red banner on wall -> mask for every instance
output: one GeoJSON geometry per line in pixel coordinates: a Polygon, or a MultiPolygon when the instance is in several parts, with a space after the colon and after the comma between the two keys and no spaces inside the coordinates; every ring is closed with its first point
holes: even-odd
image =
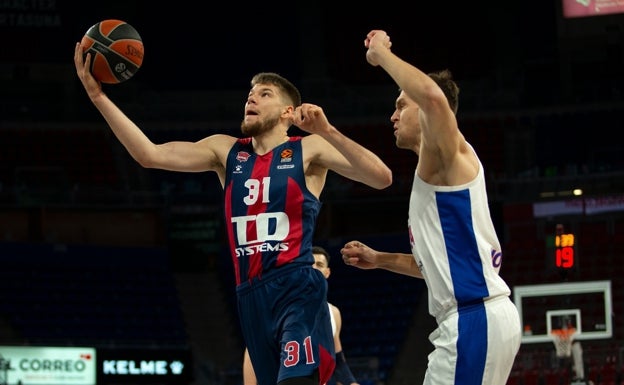
{"type": "Polygon", "coordinates": [[[595,16],[620,13],[624,13],[624,0],[562,0],[563,16],[566,18],[573,18],[595,16]]]}

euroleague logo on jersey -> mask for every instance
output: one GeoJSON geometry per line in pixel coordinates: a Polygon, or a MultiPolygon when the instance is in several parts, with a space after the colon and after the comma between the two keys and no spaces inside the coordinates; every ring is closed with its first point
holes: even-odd
{"type": "Polygon", "coordinates": [[[292,149],[284,149],[280,154],[281,162],[288,162],[292,161],[293,151],[292,149]]]}
{"type": "Polygon", "coordinates": [[[294,168],[294,164],[290,164],[292,161],[293,154],[293,150],[291,149],[285,149],[281,151],[280,156],[280,163],[290,163],[287,165],[283,165],[285,164],[279,165],[278,164],[277,169],[285,169],[294,168]]]}

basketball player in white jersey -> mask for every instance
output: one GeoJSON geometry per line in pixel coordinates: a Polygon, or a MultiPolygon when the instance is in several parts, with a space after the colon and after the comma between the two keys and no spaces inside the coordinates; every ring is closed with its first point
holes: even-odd
{"type": "MultiPolygon", "coordinates": [[[[339,308],[332,304],[328,303],[330,314],[332,330],[334,338],[334,344],[336,355],[336,366],[332,378],[337,384],[346,385],[359,385],[348,365],[343,351],[340,336],[342,321],[341,314],[339,308]]],[[[331,258],[329,252],[325,249],[319,246],[313,246],[312,251],[315,261],[313,267],[322,272],[325,278],[328,279],[331,273],[329,262],[331,258]]],[[[257,385],[256,376],[247,350],[245,348],[243,364],[243,385],[257,385]]]]}
{"type": "Polygon", "coordinates": [[[384,30],[372,30],[364,41],[368,63],[383,68],[401,89],[391,119],[398,148],[414,151],[418,156],[409,205],[408,228],[412,254],[377,251],[357,241],[348,242],[341,250],[344,263],[364,269],[379,268],[424,279],[428,288],[429,313],[436,318],[438,326],[429,337],[435,349],[430,355],[424,381],[425,385],[505,385],[521,342],[521,326],[518,312],[510,297],[510,288],[499,275],[502,259],[502,251],[489,211],[483,167],[476,153],[459,130],[456,117],[459,89],[448,70],[427,74],[395,55],[391,50],[391,40],[384,30]]]}

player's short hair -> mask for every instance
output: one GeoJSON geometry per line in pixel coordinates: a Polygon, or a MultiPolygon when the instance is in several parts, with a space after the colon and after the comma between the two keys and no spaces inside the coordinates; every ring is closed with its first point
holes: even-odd
{"type": "Polygon", "coordinates": [[[279,90],[283,92],[286,99],[290,101],[294,107],[298,107],[302,104],[301,95],[297,87],[291,82],[289,80],[278,74],[273,72],[261,72],[253,76],[251,80],[251,85],[252,87],[258,84],[270,84],[278,87],[279,90]]]}
{"type": "Polygon", "coordinates": [[[313,254],[321,254],[325,256],[328,266],[329,266],[330,261],[331,257],[328,251],[324,248],[320,246],[313,246],[312,251],[313,254]]]}
{"type": "Polygon", "coordinates": [[[429,73],[428,75],[431,79],[435,81],[437,85],[441,88],[447,99],[450,107],[456,115],[458,110],[459,96],[460,88],[454,80],[451,71],[447,69],[443,70],[429,73]]]}

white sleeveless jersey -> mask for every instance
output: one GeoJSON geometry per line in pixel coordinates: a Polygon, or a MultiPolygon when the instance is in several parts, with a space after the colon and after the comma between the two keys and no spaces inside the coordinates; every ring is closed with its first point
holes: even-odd
{"type": "Polygon", "coordinates": [[[446,314],[457,309],[457,305],[467,305],[485,300],[493,297],[510,295],[510,288],[499,275],[502,258],[501,247],[490,216],[483,167],[479,161],[479,171],[477,177],[469,183],[458,186],[436,186],[426,183],[415,173],[410,199],[408,223],[412,252],[427,284],[429,300],[429,312],[439,321],[446,314]]]}
{"type": "Polygon", "coordinates": [[[333,311],[332,310],[332,306],[329,302],[328,304],[329,310],[331,323],[332,333],[333,337],[334,336],[336,335],[336,322],[333,311]]]}

